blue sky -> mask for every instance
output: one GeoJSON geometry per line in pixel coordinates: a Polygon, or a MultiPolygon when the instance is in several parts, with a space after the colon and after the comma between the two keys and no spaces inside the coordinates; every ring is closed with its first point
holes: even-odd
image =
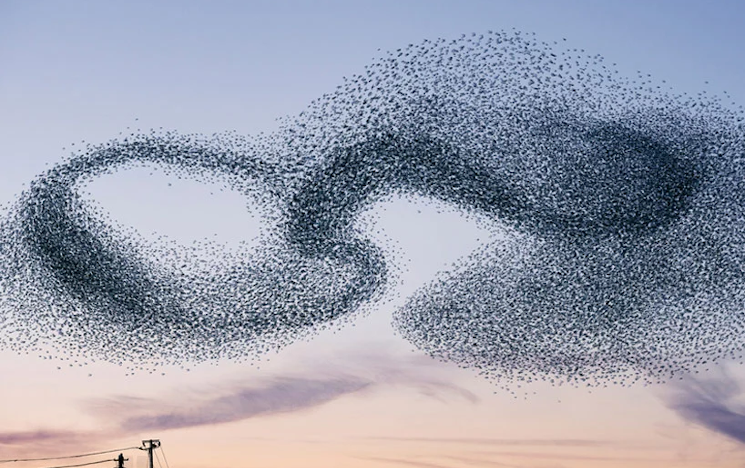
{"type": "MultiPolygon", "coordinates": [[[[532,400],[517,402],[471,372],[424,360],[389,327],[390,311],[410,294],[494,234],[426,202],[379,206],[386,237],[399,242],[399,253],[391,260],[402,269],[401,284],[379,310],[350,327],[302,342],[258,365],[226,362],[133,377],[123,375],[119,366],[101,363],[57,371],[58,363],[6,352],[0,353],[1,401],[0,458],[81,447],[94,449],[160,436],[174,466],[362,466],[524,466],[561,467],[735,466],[745,455],[731,425],[708,427],[700,413],[671,409],[665,388],[615,388],[593,391],[538,386],[532,400]],[[197,441],[221,448],[221,457],[211,458],[197,441]],[[153,414],[172,423],[153,424],[153,414]],[[275,406],[257,403],[271,398],[275,406]]],[[[105,142],[131,130],[157,128],[205,134],[234,130],[249,135],[275,130],[278,118],[295,114],[388,50],[439,37],[454,38],[464,33],[515,29],[534,33],[542,40],[602,55],[625,76],[648,73],[680,93],[727,93],[737,105],[745,104],[745,27],[745,4],[737,1],[698,2],[694,1],[439,1],[65,2],[0,1],[0,204],[10,202],[34,176],[69,154],[73,144],[105,142]]],[[[144,232],[159,231],[182,242],[212,236],[228,244],[256,236],[261,228],[259,218],[245,219],[245,202],[239,195],[162,175],[146,180],[136,171],[94,181],[91,192],[120,221],[144,232]]],[[[719,402],[693,395],[727,410],[735,427],[742,422],[732,393],[719,402]]],[[[742,379],[745,371],[733,366],[731,379],[742,379]]]]}

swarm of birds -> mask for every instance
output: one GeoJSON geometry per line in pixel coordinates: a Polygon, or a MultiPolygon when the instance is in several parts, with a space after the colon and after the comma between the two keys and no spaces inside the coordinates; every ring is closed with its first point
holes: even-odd
{"type": "Polygon", "coordinates": [[[276,349],[331,325],[347,322],[381,296],[389,276],[383,250],[358,223],[361,213],[387,197],[410,194],[448,204],[467,216],[478,215],[501,227],[502,233],[454,270],[416,293],[393,317],[398,333],[432,356],[477,370],[489,378],[516,381],[536,379],[593,384],[667,379],[706,363],[742,355],[745,320],[745,137],[742,112],[713,97],[676,95],[647,79],[623,79],[601,56],[560,49],[522,33],[491,32],[448,40],[425,41],[390,53],[312,104],[299,116],[286,119],[277,133],[249,138],[230,134],[207,137],[153,131],[85,148],[37,177],[12,205],[0,228],[0,342],[23,352],[48,346],[65,353],[124,363],[154,358],[173,363],[243,357],[276,349]],[[258,249],[229,258],[218,256],[207,266],[189,263],[190,249],[210,249],[210,243],[170,248],[149,244],[126,228],[107,221],[106,214],[81,196],[80,188],[95,177],[143,164],[157,164],[182,176],[221,180],[260,206],[270,226],[258,249]]]}

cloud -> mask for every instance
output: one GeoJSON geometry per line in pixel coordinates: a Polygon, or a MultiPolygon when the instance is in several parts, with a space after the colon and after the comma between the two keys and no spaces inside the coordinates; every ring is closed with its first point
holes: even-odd
{"type": "MultiPolygon", "coordinates": [[[[117,434],[107,431],[100,431],[90,432],[78,430],[37,429],[32,430],[0,432],[0,458],[7,460],[19,460],[29,458],[47,457],[51,455],[70,454],[72,446],[72,452],[78,454],[82,452],[100,450],[101,444],[117,439],[117,434]]],[[[102,455],[105,459],[107,455],[102,455]]]]}
{"type": "MultiPolygon", "coordinates": [[[[569,461],[636,462],[660,462],[661,458],[637,456],[631,454],[636,450],[647,450],[652,447],[640,446],[637,442],[596,439],[556,438],[534,439],[487,438],[469,437],[460,438],[456,437],[447,438],[425,437],[365,437],[364,439],[374,441],[430,444],[439,452],[434,463],[445,463],[449,461],[456,461],[458,466],[468,465],[484,467],[488,466],[518,468],[533,468],[537,466],[546,467],[549,462],[551,467],[562,467],[562,462],[569,461]],[[502,450],[494,450],[497,446],[502,450]]],[[[387,459],[387,461],[406,464],[430,463],[415,459],[387,459]]],[[[431,457],[433,448],[428,448],[424,451],[431,457]]]]}
{"type": "Polygon", "coordinates": [[[667,397],[668,406],[686,420],[707,428],[741,443],[745,445],[745,406],[736,402],[737,398],[745,396],[742,386],[725,371],[721,370],[717,376],[713,376],[703,379],[698,379],[689,376],[674,386],[672,394],[667,397]]]}
{"type": "Polygon", "coordinates": [[[625,453],[617,455],[611,454],[607,455],[588,453],[569,453],[547,452],[509,451],[492,451],[490,452],[475,452],[473,453],[480,456],[518,458],[527,459],[549,460],[555,462],[559,460],[584,461],[624,461],[628,462],[632,461],[637,462],[643,461],[648,462],[658,462],[663,461],[659,458],[635,456],[631,456],[625,453]]]}
{"type": "MultiPolygon", "coordinates": [[[[119,425],[123,432],[138,432],[148,430],[163,430],[224,423],[237,421],[259,416],[297,411],[322,405],[343,396],[361,391],[372,386],[375,382],[367,381],[353,376],[341,377],[327,379],[302,377],[288,378],[277,378],[265,381],[259,385],[244,386],[238,385],[222,389],[221,394],[196,402],[183,399],[174,404],[156,399],[140,402],[136,410],[138,414],[124,418],[119,425]]],[[[120,407],[122,400],[115,398],[109,400],[114,407],[120,407]]]]}
{"type": "Polygon", "coordinates": [[[364,394],[387,388],[403,387],[446,402],[454,398],[474,403],[479,400],[473,393],[447,380],[447,376],[441,373],[445,367],[433,360],[422,356],[396,355],[380,350],[375,353],[356,354],[352,352],[345,354],[343,359],[323,359],[301,364],[298,371],[277,375],[267,374],[259,378],[237,380],[199,387],[175,389],[171,392],[148,398],[124,394],[81,401],[82,410],[100,421],[103,429],[94,432],[41,428],[37,430],[0,433],[0,446],[12,446],[14,453],[46,453],[66,450],[71,444],[80,447],[99,446],[110,441],[124,438],[144,432],[222,424],[253,418],[307,410],[321,406],[347,396],[364,394]]]}
{"type": "MultiPolygon", "coordinates": [[[[459,456],[451,456],[441,455],[435,457],[429,455],[426,459],[412,458],[377,457],[369,456],[354,457],[359,459],[399,465],[405,465],[420,468],[450,468],[454,466],[449,462],[455,462],[458,467],[465,465],[483,467],[518,468],[539,468],[535,465],[531,465],[507,463],[484,458],[471,458],[459,456]],[[436,458],[436,462],[427,461],[432,458],[436,458]]],[[[563,465],[552,464],[550,468],[563,468],[563,465]]],[[[547,465],[541,465],[541,468],[548,468],[547,465]]]]}
{"type": "Polygon", "coordinates": [[[17,445],[53,443],[62,443],[77,442],[82,438],[81,433],[74,431],[37,430],[36,430],[28,431],[6,432],[0,432],[0,445],[17,445]]]}
{"type": "Polygon", "coordinates": [[[302,366],[302,371],[281,376],[267,376],[260,380],[227,383],[218,388],[211,387],[207,390],[180,391],[176,394],[154,399],[138,398],[126,395],[94,400],[86,402],[87,409],[95,415],[108,420],[118,420],[118,429],[125,433],[135,433],[143,431],[173,429],[233,422],[255,417],[306,410],[326,404],[341,397],[385,387],[402,386],[415,389],[425,395],[445,401],[454,396],[472,402],[478,401],[477,397],[468,390],[434,376],[437,370],[431,359],[424,361],[418,356],[402,358],[379,352],[375,354],[356,355],[351,360],[336,362],[325,360],[323,364],[310,364],[302,366]]]}
{"type": "Polygon", "coordinates": [[[399,458],[375,457],[357,457],[357,458],[366,460],[373,461],[403,465],[413,466],[419,468],[450,468],[449,466],[423,461],[414,460],[399,458]]]}
{"type": "Polygon", "coordinates": [[[596,447],[617,446],[618,442],[594,439],[511,439],[489,438],[443,438],[421,437],[368,437],[367,439],[390,441],[411,442],[418,442],[442,444],[492,445],[501,446],[537,446],[544,447],[548,446],[555,447],[596,447]]]}
{"type": "MultiPolygon", "coordinates": [[[[494,467],[517,468],[536,468],[536,465],[531,465],[507,463],[496,461],[482,457],[477,458],[458,456],[445,456],[441,458],[455,461],[462,464],[480,467],[494,467]]],[[[552,463],[551,468],[563,468],[563,465],[552,463]]],[[[547,465],[539,465],[543,468],[547,468],[547,465]]]]}

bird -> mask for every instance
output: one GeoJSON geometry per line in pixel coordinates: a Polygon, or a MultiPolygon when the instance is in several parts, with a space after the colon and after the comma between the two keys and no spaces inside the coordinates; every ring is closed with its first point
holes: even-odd
{"type": "Polygon", "coordinates": [[[447,39],[429,39],[388,52],[310,104],[301,114],[285,118],[275,133],[244,136],[233,133],[201,135],[162,130],[131,130],[110,142],[73,145],[75,153],[38,175],[13,203],[0,223],[0,346],[24,353],[48,345],[60,356],[80,355],[122,365],[129,375],[172,363],[183,367],[215,359],[252,360],[324,329],[349,324],[379,299],[394,273],[384,259],[396,245],[376,245],[363,231],[378,232],[374,216],[362,228],[356,224],[369,207],[392,196],[414,196],[502,226],[502,236],[489,236],[477,252],[413,294],[393,316],[398,334],[435,359],[452,362],[513,391],[538,378],[554,385],[601,386],[663,381],[725,358],[742,355],[745,243],[744,136],[742,108],[730,108],[708,94],[678,95],[663,89],[642,71],[636,79],[624,77],[600,55],[565,46],[566,38],[549,45],[519,31],[490,31],[447,39]],[[161,235],[152,241],[116,221],[83,195],[85,181],[145,164],[181,178],[209,181],[244,195],[268,225],[257,246],[227,253],[212,239],[182,246],[161,235]]]}

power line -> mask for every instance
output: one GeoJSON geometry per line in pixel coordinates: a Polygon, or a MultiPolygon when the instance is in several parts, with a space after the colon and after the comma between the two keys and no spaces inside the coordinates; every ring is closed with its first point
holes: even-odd
{"type": "Polygon", "coordinates": [[[167,460],[167,458],[162,445],[160,446],[160,450],[163,455],[165,463],[167,468],[170,468],[169,464],[167,460]]]}
{"type": "Polygon", "coordinates": [[[82,454],[63,456],[52,457],[38,458],[10,459],[0,460],[0,463],[22,462],[39,461],[43,461],[63,459],[79,458],[96,455],[111,453],[116,452],[122,452],[128,450],[139,449],[139,447],[128,447],[126,448],[122,448],[104,451],[94,452],[82,454]]]}
{"type": "Polygon", "coordinates": [[[157,453],[157,452],[154,451],[155,458],[158,464],[158,466],[159,468],[163,468],[163,465],[162,465],[159,457],[157,453]]]}
{"type": "Polygon", "coordinates": [[[100,460],[98,461],[79,464],[68,465],[64,465],[52,467],[45,467],[48,468],[69,468],[80,467],[84,466],[97,464],[106,463],[113,461],[117,461],[117,459],[108,459],[106,460],[100,460]]]}

